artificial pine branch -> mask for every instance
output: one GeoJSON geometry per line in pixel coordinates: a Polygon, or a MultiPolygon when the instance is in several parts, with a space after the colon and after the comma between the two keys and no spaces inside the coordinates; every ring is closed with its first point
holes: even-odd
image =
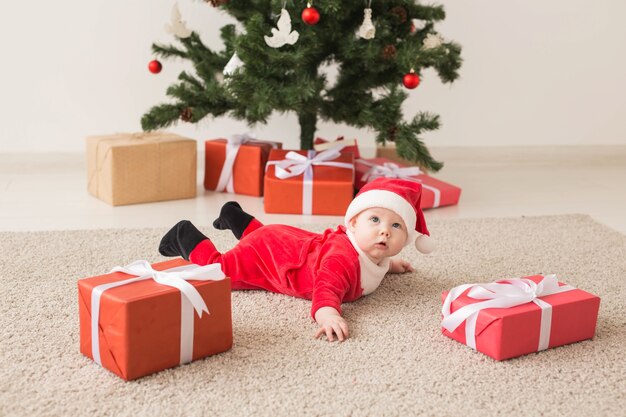
{"type": "Polygon", "coordinates": [[[446,49],[448,52],[443,54],[439,60],[433,65],[436,69],[440,77],[443,82],[452,82],[459,77],[459,70],[462,64],[462,59],[460,55],[461,51],[461,46],[455,43],[446,43],[446,49]]]}
{"type": "Polygon", "coordinates": [[[180,116],[181,106],[173,104],[161,104],[151,108],[150,111],[142,116],[141,123],[143,130],[154,130],[171,126],[173,124],[178,121],[180,116]]]}
{"type": "Polygon", "coordinates": [[[173,46],[167,46],[156,44],[152,44],[152,52],[156,55],[163,58],[177,57],[180,58],[187,58],[187,52],[173,46]]]}
{"type": "Polygon", "coordinates": [[[172,85],[168,88],[166,92],[168,96],[175,98],[181,103],[191,104],[197,101],[198,97],[197,89],[191,88],[188,84],[184,83],[180,83],[172,85]]]}
{"type": "Polygon", "coordinates": [[[416,4],[411,0],[408,5],[408,10],[410,15],[415,16],[419,16],[420,20],[432,21],[434,22],[444,20],[445,18],[445,11],[443,5],[426,5],[416,4]]]}
{"type": "Polygon", "coordinates": [[[428,171],[438,171],[443,167],[443,163],[435,160],[431,155],[429,151],[418,136],[422,130],[430,130],[439,128],[438,116],[426,114],[418,114],[411,124],[401,123],[397,128],[395,141],[397,154],[401,157],[408,160],[413,161],[428,171]]]}
{"type": "MultiPolygon", "coordinates": [[[[433,68],[444,83],[457,79],[461,61],[459,44],[449,41],[438,47],[427,49],[422,45],[428,35],[437,33],[434,25],[445,18],[444,6],[416,4],[414,0],[378,0],[370,3],[377,35],[372,39],[361,39],[355,35],[363,20],[363,10],[368,3],[359,1],[328,0],[313,3],[323,17],[314,27],[304,24],[299,16],[306,2],[275,0],[231,0],[214,4],[243,24],[243,34],[230,23],[220,29],[225,48],[216,52],[203,44],[198,34],[194,32],[175,46],[152,45],[156,54],[164,58],[182,58],[191,62],[193,70],[180,73],[179,81],[166,90],[175,103],[152,107],[141,120],[145,130],[170,125],[182,117],[185,121],[198,122],[204,117],[225,115],[246,121],[250,124],[265,123],[273,112],[296,112],[300,125],[301,149],[311,148],[318,119],[376,130],[378,142],[395,141],[400,155],[432,170],[440,169],[442,164],[432,158],[420,137],[421,133],[439,128],[439,117],[424,112],[418,114],[408,123],[403,120],[402,104],[409,95],[400,83],[403,76],[413,67],[419,75],[426,68],[433,68]],[[283,4],[291,16],[292,30],[298,31],[300,39],[294,44],[271,49],[263,39],[275,27],[283,4]],[[223,68],[235,52],[245,65],[230,75],[222,77],[223,68]],[[329,64],[338,66],[338,74],[333,85],[319,69],[329,64]],[[421,20],[421,28],[411,31],[412,19],[421,20]]],[[[419,89],[410,94],[419,94],[419,89]]]]}
{"type": "Polygon", "coordinates": [[[439,115],[427,112],[419,112],[413,119],[409,126],[418,134],[424,131],[430,131],[437,130],[440,126],[440,121],[439,115]]]}
{"type": "Polygon", "coordinates": [[[200,90],[203,88],[203,84],[200,80],[184,71],[179,75],[178,79],[184,82],[189,83],[192,87],[197,89],[200,90]]]}

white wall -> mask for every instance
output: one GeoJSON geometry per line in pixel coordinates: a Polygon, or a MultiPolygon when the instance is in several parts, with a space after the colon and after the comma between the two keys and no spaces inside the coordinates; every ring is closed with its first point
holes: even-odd
{"type": "MultiPolygon", "coordinates": [[[[443,85],[432,71],[424,72],[421,86],[411,92],[405,106],[407,116],[418,110],[429,110],[442,115],[443,128],[425,138],[430,146],[605,144],[626,144],[626,2],[619,0],[584,1],[580,0],[503,0],[463,1],[445,1],[448,17],[439,27],[442,34],[461,43],[465,60],[460,79],[451,85],[443,85]]],[[[4,9],[0,32],[2,61],[0,67],[0,152],[41,151],[83,152],[83,137],[93,134],[140,130],[140,116],[151,106],[165,100],[165,91],[186,64],[164,61],[164,70],[158,75],[149,74],[146,67],[151,58],[150,46],[153,41],[169,42],[171,37],[162,30],[169,17],[173,0],[66,0],[57,2],[39,1],[13,2],[4,9]]],[[[180,8],[190,27],[199,30],[207,44],[220,45],[219,28],[231,18],[201,1],[179,0],[180,8]]],[[[198,139],[217,137],[248,130],[245,123],[225,118],[205,120],[199,127],[182,123],[171,130],[198,139]]],[[[257,127],[258,136],[283,141],[286,147],[296,147],[300,129],[294,115],[275,116],[268,125],[257,127]]],[[[373,143],[373,133],[320,122],[318,134],[333,137],[339,134],[358,136],[365,145],[373,143]]],[[[316,4],[323,13],[323,0],[316,4]]]]}

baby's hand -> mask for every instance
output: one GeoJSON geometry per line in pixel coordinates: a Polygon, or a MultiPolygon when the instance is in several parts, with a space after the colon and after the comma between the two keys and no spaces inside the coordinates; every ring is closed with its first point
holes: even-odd
{"type": "Polygon", "coordinates": [[[315,314],[315,319],[320,327],[316,333],[314,338],[318,338],[325,333],[328,341],[333,342],[333,332],[341,343],[343,341],[349,337],[349,333],[347,323],[335,308],[329,307],[320,307],[315,314]]]}
{"type": "Polygon", "coordinates": [[[404,260],[400,259],[396,259],[392,258],[390,264],[389,272],[392,273],[398,273],[413,272],[414,270],[410,263],[404,260]]]}

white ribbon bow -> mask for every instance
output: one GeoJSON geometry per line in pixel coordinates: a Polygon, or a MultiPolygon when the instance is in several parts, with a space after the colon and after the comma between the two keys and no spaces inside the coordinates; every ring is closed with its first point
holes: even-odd
{"type": "Polygon", "coordinates": [[[556,275],[552,274],[544,276],[543,280],[538,283],[526,278],[517,278],[490,283],[476,284],[466,284],[455,287],[448,294],[443,304],[442,309],[443,318],[441,326],[450,332],[454,332],[459,325],[466,321],[466,344],[476,350],[476,342],[475,335],[477,318],[481,310],[489,308],[509,308],[532,302],[538,305],[541,309],[541,323],[538,350],[543,350],[548,348],[550,336],[552,312],[552,305],[538,298],[549,295],[573,290],[576,288],[568,285],[559,286],[556,275]],[[467,305],[450,314],[450,304],[468,289],[468,296],[475,299],[488,300],[467,305]]]}
{"type": "Polygon", "coordinates": [[[252,141],[256,141],[256,135],[251,132],[243,134],[236,134],[227,139],[226,156],[215,191],[222,192],[226,189],[227,193],[234,193],[233,172],[233,167],[238,153],[240,149],[241,145],[252,141]]]}
{"type": "Polygon", "coordinates": [[[333,147],[325,151],[318,153],[315,151],[308,151],[308,155],[305,156],[293,151],[288,152],[285,156],[285,159],[276,163],[276,177],[280,179],[284,179],[300,175],[308,171],[312,171],[312,167],[318,165],[333,166],[353,169],[352,164],[339,162],[329,162],[341,156],[340,150],[344,148],[344,143],[333,147]]]}
{"type": "Polygon", "coordinates": [[[181,343],[180,364],[191,362],[193,351],[194,309],[201,319],[203,311],[209,314],[208,308],[202,297],[195,287],[186,280],[216,281],[226,278],[221,269],[221,265],[217,263],[204,266],[191,264],[160,271],[155,270],[148,261],[138,260],[124,267],[118,266],[114,267],[110,272],[121,272],[136,276],[129,279],[100,285],[93,288],[91,298],[91,325],[92,355],[95,362],[102,366],[99,343],[99,324],[100,302],[103,292],[109,289],[143,280],[153,279],[160,284],[177,288],[181,293],[181,343]]]}
{"type": "Polygon", "coordinates": [[[360,159],[358,162],[371,167],[361,178],[363,182],[368,182],[380,177],[393,178],[398,178],[412,180],[417,180],[410,177],[423,174],[419,167],[401,167],[397,164],[390,162],[386,162],[381,165],[374,164],[360,159]]]}
{"type": "Polygon", "coordinates": [[[303,175],[303,214],[312,214],[313,166],[332,166],[354,170],[353,164],[342,162],[332,162],[341,155],[340,150],[347,146],[343,144],[339,144],[329,149],[319,153],[313,150],[309,150],[306,156],[293,151],[287,153],[284,160],[268,162],[267,166],[271,165],[275,165],[275,176],[279,179],[285,179],[301,175],[303,175]]]}
{"type": "Polygon", "coordinates": [[[386,162],[381,165],[375,164],[359,158],[356,162],[371,167],[360,179],[364,182],[370,182],[379,177],[392,178],[398,178],[421,183],[423,188],[429,190],[434,193],[433,207],[439,207],[441,198],[441,191],[437,188],[430,185],[424,184],[422,180],[413,177],[422,174],[424,174],[419,167],[402,167],[397,164],[390,162],[386,162]]]}

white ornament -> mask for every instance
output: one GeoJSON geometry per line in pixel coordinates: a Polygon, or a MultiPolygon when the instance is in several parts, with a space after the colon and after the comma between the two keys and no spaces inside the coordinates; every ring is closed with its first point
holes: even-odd
{"type": "Polygon", "coordinates": [[[414,30],[415,31],[420,30],[424,28],[426,24],[426,21],[418,19],[411,19],[414,30]]]}
{"type": "Polygon", "coordinates": [[[277,28],[271,28],[272,36],[263,36],[267,45],[273,48],[279,48],[286,44],[292,45],[296,43],[299,37],[299,32],[291,30],[291,19],[287,11],[284,7],[281,11],[281,15],[277,23],[277,28]]]}
{"type": "Polygon", "coordinates": [[[423,45],[425,49],[433,49],[438,47],[441,46],[444,41],[444,40],[439,34],[435,34],[429,33],[423,42],[423,45]]]}
{"type": "Polygon", "coordinates": [[[191,30],[187,28],[185,23],[182,19],[177,3],[175,3],[172,9],[171,16],[171,23],[165,25],[166,32],[171,34],[179,38],[186,38],[190,36],[192,32],[191,30]]]}
{"type": "Polygon", "coordinates": [[[374,39],[376,30],[372,22],[372,12],[371,8],[364,8],[364,19],[358,31],[359,38],[368,39],[374,39]]]}
{"type": "Polygon", "coordinates": [[[242,68],[244,64],[238,56],[236,52],[232,55],[232,57],[231,58],[224,68],[222,72],[225,76],[229,76],[233,74],[237,69],[242,68]]]}

